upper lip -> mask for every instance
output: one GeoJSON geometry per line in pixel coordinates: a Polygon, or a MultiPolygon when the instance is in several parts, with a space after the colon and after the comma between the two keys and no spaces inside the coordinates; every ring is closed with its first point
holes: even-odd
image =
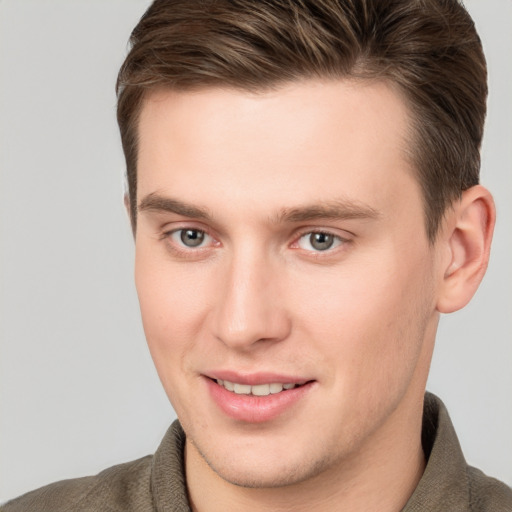
{"type": "Polygon", "coordinates": [[[298,376],[288,375],[271,372],[242,373],[229,370],[212,370],[203,374],[207,377],[216,380],[224,380],[235,383],[250,385],[255,385],[275,383],[288,384],[303,384],[311,380],[302,376],[298,376]]]}

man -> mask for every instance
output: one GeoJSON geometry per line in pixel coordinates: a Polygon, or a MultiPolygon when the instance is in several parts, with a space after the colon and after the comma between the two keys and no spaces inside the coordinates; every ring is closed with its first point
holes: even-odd
{"type": "Polygon", "coordinates": [[[424,394],[439,314],[459,310],[471,299],[486,269],[495,215],[491,194],[478,184],[479,154],[485,112],[486,84],[485,60],[472,21],[456,1],[216,1],[155,1],[132,34],[132,47],[118,78],[118,117],[128,169],[129,194],[126,200],[136,243],[136,282],[148,344],[162,382],[181,422],[173,425],[154,456],[109,469],[95,477],[54,484],[7,504],[5,510],[449,510],[511,510],[512,494],[506,486],[466,466],[446,412],[438,398],[424,394]]]}

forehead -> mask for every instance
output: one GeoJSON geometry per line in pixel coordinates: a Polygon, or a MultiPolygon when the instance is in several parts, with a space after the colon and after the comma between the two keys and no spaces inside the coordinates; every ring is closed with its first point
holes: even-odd
{"type": "Polygon", "coordinates": [[[275,90],[257,93],[217,88],[183,92],[159,90],[149,94],[143,105],[139,123],[138,198],[153,193],[177,195],[190,202],[205,204],[213,197],[222,198],[235,205],[235,194],[245,208],[265,197],[265,206],[293,207],[295,202],[304,203],[313,200],[327,200],[334,194],[357,201],[372,202],[375,207],[386,195],[389,202],[397,194],[404,180],[410,181],[412,176],[406,156],[409,121],[408,110],[402,98],[385,82],[365,82],[348,80],[320,81],[313,80],[286,85],[275,90]]]}

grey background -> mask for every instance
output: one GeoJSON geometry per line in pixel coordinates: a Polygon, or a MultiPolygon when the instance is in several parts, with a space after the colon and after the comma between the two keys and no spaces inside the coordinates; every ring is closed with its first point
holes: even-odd
{"type": "MultiPolygon", "coordinates": [[[[149,2],[145,0],[0,0],[0,405],[0,501],[55,480],[96,473],[107,466],[152,453],[174,415],[157,378],[144,341],[132,277],[133,249],[129,227],[122,205],[122,175],[125,169],[115,122],[114,84],[117,70],[124,57],[129,33],[149,2]]],[[[482,182],[494,192],[499,215],[490,270],[474,301],[465,310],[442,319],[429,387],[447,402],[468,461],[512,485],[512,163],[512,2],[508,0],[473,0],[466,3],[477,24],[486,49],[490,72],[489,114],[483,153],[482,182]]]]}

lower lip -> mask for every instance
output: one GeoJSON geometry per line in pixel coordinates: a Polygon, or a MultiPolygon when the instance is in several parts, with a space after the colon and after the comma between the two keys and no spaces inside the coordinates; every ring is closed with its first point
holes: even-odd
{"type": "Polygon", "coordinates": [[[295,405],[308,394],[315,382],[309,382],[301,386],[288,390],[283,390],[282,392],[265,396],[243,395],[229,391],[211,379],[206,378],[208,388],[211,396],[216,404],[225,414],[233,419],[249,423],[261,423],[273,420],[295,405]]]}

